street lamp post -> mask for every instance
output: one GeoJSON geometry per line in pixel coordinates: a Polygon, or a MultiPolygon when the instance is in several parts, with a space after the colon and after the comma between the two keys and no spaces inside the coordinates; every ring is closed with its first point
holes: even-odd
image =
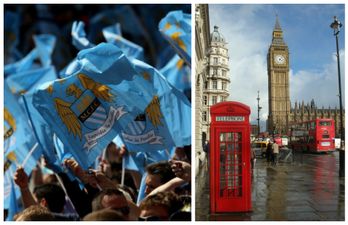
{"type": "Polygon", "coordinates": [[[257,119],[258,123],[258,138],[260,135],[260,110],[263,108],[259,106],[259,99],[260,101],[259,92],[258,90],[258,95],[257,99],[258,103],[258,115],[257,119]]]}
{"type": "Polygon", "coordinates": [[[334,16],[334,21],[330,26],[333,30],[336,41],[337,61],[338,70],[338,74],[339,96],[340,117],[340,134],[341,142],[339,152],[339,177],[344,177],[345,175],[345,163],[344,140],[344,136],[343,117],[342,98],[341,85],[340,64],[339,52],[338,39],[338,35],[342,26],[342,23],[338,20],[336,16],[334,16]]]}

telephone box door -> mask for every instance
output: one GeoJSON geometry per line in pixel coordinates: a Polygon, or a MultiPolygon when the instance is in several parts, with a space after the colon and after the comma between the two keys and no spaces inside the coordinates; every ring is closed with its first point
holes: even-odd
{"type": "Polygon", "coordinates": [[[215,208],[217,213],[218,212],[245,211],[245,207],[247,206],[247,196],[250,194],[248,190],[247,179],[250,179],[250,173],[248,174],[249,169],[245,168],[250,165],[247,160],[247,155],[245,151],[243,151],[243,140],[250,139],[246,135],[247,133],[245,128],[236,128],[232,129],[222,128],[217,128],[216,133],[218,140],[216,143],[216,149],[220,149],[216,152],[215,156],[218,163],[216,169],[215,184],[217,184],[215,194],[216,204],[215,208]]]}

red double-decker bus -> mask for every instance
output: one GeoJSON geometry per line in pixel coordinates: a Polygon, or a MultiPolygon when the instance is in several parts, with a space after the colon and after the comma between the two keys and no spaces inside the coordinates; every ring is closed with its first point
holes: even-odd
{"type": "Polygon", "coordinates": [[[335,151],[335,144],[334,140],[335,138],[335,134],[334,119],[320,119],[316,119],[304,122],[297,123],[292,125],[291,128],[290,146],[295,150],[300,150],[312,152],[328,152],[335,151]]]}

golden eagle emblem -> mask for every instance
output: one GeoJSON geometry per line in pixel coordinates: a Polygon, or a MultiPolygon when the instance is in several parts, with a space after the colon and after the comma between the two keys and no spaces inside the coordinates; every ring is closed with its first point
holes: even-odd
{"type": "Polygon", "coordinates": [[[70,133],[71,133],[75,136],[78,136],[81,141],[82,135],[82,130],[80,121],[85,122],[83,121],[87,120],[100,105],[99,99],[108,102],[113,102],[114,96],[111,92],[109,87],[100,83],[96,82],[92,79],[83,74],[77,74],[78,77],[82,85],[86,90],[84,91],[80,89],[77,85],[73,84],[69,86],[66,90],[66,94],[69,96],[74,96],[77,100],[79,104],[71,103],[67,102],[61,99],[57,98],[54,99],[55,103],[55,107],[60,117],[70,133]],[[89,90],[89,95],[84,94],[89,90]],[[75,108],[71,108],[73,104],[74,104],[75,108]]]}
{"type": "Polygon", "coordinates": [[[160,109],[160,103],[158,97],[159,96],[154,96],[150,103],[149,104],[146,108],[145,111],[148,117],[153,125],[153,126],[157,128],[159,125],[163,125],[161,122],[161,118],[163,118],[163,116],[160,109]]]}
{"type": "Polygon", "coordinates": [[[6,121],[9,126],[10,127],[6,127],[5,123],[4,126],[5,133],[4,134],[4,139],[6,139],[10,137],[16,130],[16,122],[14,118],[7,108],[5,106],[4,111],[4,121],[6,121]]]}

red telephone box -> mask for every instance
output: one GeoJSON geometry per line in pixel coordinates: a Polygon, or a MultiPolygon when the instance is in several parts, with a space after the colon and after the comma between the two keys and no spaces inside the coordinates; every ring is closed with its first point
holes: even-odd
{"type": "Polygon", "coordinates": [[[250,147],[250,126],[249,122],[250,108],[242,103],[233,102],[224,102],[213,105],[210,110],[211,115],[210,136],[210,200],[211,213],[222,212],[236,212],[251,211],[251,182],[250,147]]]}

